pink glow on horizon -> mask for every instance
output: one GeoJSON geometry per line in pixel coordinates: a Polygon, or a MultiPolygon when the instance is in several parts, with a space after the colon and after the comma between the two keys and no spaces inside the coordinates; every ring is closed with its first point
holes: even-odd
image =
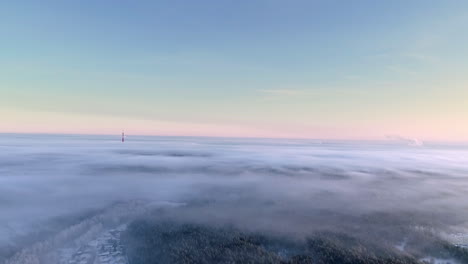
{"type": "Polygon", "coordinates": [[[190,123],[132,119],[123,119],[112,117],[76,115],[66,115],[58,113],[27,113],[11,115],[3,111],[4,116],[0,115],[3,121],[0,125],[0,133],[41,133],[64,134],[120,134],[123,129],[129,135],[191,136],[236,137],[294,138],[330,139],[377,140],[385,139],[387,135],[395,135],[422,140],[451,141],[468,141],[468,125],[447,121],[437,123],[435,127],[431,122],[421,122],[417,124],[409,122],[405,123],[371,124],[354,125],[344,124],[340,127],[324,126],[290,126],[278,124],[256,126],[237,124],[190,123]]]}

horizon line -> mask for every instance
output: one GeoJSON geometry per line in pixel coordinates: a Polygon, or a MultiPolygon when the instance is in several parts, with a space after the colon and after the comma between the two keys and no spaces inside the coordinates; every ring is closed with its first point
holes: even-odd
{"type": "MultiPolygon", "coordinates": [[[[411,138],[403,138],[400,140],[390,139],[384,136],[380,139],[360,138],[362,139],[354,138],[315,138],[293,137],[267,137],[245,136],[219,136],[197,135],[179,135],[157,134],[143,134],[137,133],[135,134],[129,133],[123,130],[125,133],[125,137],[129,136],[148,137],[163,137],[186,138],[208,138],[231,139],[259,139],[282,140],[304,140],[327,141],[337,141],[360,142],[402,142],[406,140],[415,140],[411,138]]],[[[114,134],[100,133],[70,133],[48,132],[0,132],[0,135],[43,135],[72,136],[113,136],[120,137],[122,132],[114,134]]],[[[464,144],[468,144],[468,141],[440,140],[420,140],[421,142],[426,143],[437,143],[464,144]]]]}

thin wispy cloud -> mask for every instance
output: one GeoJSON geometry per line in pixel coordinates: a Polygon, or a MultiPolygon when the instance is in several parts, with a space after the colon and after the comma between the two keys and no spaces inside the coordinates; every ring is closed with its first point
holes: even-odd
{"type": "Polygon", "coordinates": [[[311,97],[318,97],[322,98],[329,97],[333,95],[339,94],[343,96],[358,95],[362,95],[362,92],[354,89],[349,88],[337,87],[331,87],[329,88],[302,89],[287,89],[289,88],[281,89],[266,89],[258,90],[264,100],[278,100],[287,98],[297,100],[304,98],[311,97]]]}
{"type": "Polygon", "coordinates": [[[317,91],[306,90],[300,89],[292,89],[287,88],[283,89],[266,89],[258,90],[258,91],[261,96],[261,100],[264,101],[274,101],[286,99],[293,100],[298,100],[298,99],[310,96],[317,95],[317,91]]]}
{"type": "Polygon", "coordinates": [[[419,72],[415,70],[404,67],[400,65],[390,65],[386,66],[386,68],[387,70],[394,73],[399,74],[415,77],[419,75],[419,72]]]}
{"type": "Polygon", "coordinates": [[[295,96],[307,94],[310,94],[310,91],[301,90],[297,89],[265,89],[259,91],[261,92],[268,95],[283,96],[295,96]]]}

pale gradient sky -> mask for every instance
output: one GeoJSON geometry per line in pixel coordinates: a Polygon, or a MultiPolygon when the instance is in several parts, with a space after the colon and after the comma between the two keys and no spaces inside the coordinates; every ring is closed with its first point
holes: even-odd
{"type": "Polygon", "coordinates": [[[123,129],[129,134],[219,136],[330,138],[349,139],[383,139],[387,135],[397,135],[424,140],[468,141],[468,2],[463,0],[396,0],[388,1],[282,0],[118,1],[114,0],[50,1],[17,1],[0,2],[0,132],[118,134],[123,129]]]}

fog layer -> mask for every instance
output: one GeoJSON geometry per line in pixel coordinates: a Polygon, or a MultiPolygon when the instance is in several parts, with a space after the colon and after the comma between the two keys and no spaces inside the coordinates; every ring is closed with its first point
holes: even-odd
{"type": "Polygon", "coordinates": [[[326,230],[336,230],[347,233],[362,232],[376,225],[381,226],[399,224],[430,229],[455,244],[458,238],[463,243],[463,234],[468,232],[468,147],[459,145],[426,144],[422,146],[410,146],[401,142],[322,142],[310,140],[226,139],[206,138],[128,137],[126,143],[121,143],[118,137],[95,136],[1,135],[0,140],[0,258],[1,263],[32,243],[32,239],[43,239],[77,219],[120,202],[171,203],[184,205],[173,207],[160,213],[152,212],[146,216],[219,226],[230,225],[249,231],[267,231],[300,239],[314,232],[326,230]],[[41,238],[30,234],[42,233],[41,238]],[[375,218],[378,214],[386,217],[375,218]]]}

